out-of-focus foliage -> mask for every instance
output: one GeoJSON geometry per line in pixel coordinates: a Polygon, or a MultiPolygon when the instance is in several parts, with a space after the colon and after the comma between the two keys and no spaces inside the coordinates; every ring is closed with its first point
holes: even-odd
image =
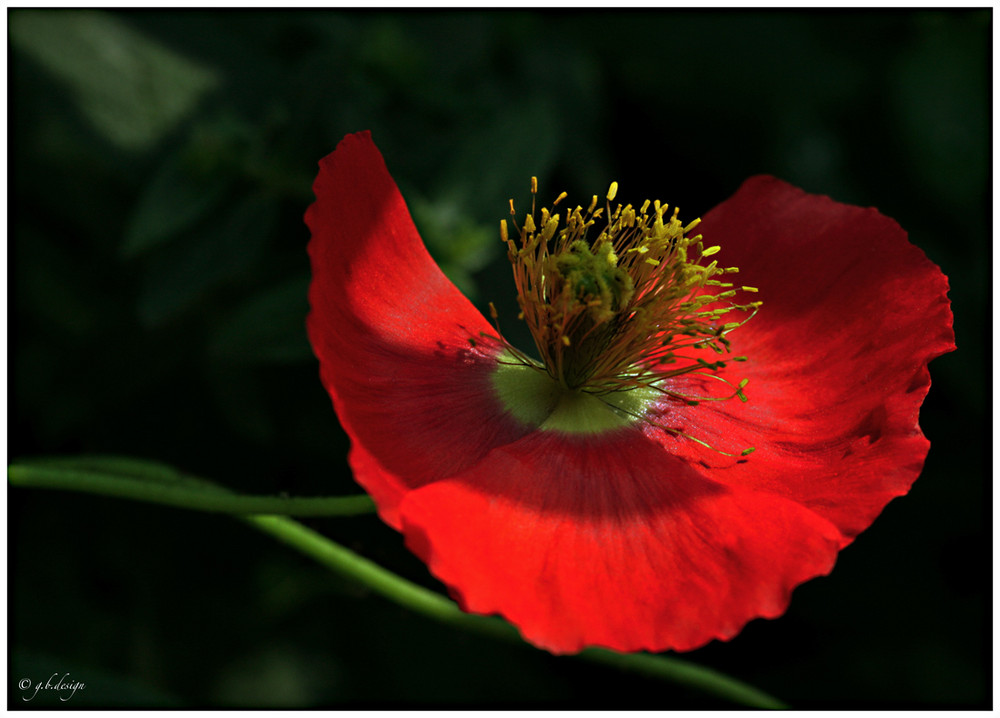
{"type": "Polygon", "coordinates": [[[203,96],[218,84],[214,74],[198,64],[188,60],[112,15],[94,12],[58,13],[33,13],[13,14],[11,38],[17,48],[43,67],[71,94],[79,112],[107,139],[124,149],[147,150],[192,113],[203,96]]]}
{"type": "MultiPolygon", "coordinates": [[[[479,306],[496,302],[505,332],[517,339],[516,305],[497,230],[510,198],[527,209],[529,176],[538,175],[544,202],[563,190],[582,203],[617,179],[622,199],[662,198],[694,217],[728,196],[746,176],[763,171],[843,201],[877,207],[897,220],[951,279],[959,351],[932,364],[934,384],[920,422],[933,443],[923,478],[844,553],[834,574],[798,589],[788,614],[777,622],[756,621],[730,644],[714,644],[691,655],[801,706],[982,706],[988,701],[988,559],[985,406],[989,167],[988,86],[990,11],[386,12],[10,11],[10,457],[89,451],[155,458],[253,493],[353,494],[345,439],[320,383],[303,328],[309,272],[303,219],[317,162],[347,133],[371,128],[435,258],[479,306]]],[[[10,491],[10,706],[23,704],[17,681],[65,671],[88,685],[68,706],[415,706],[672,707],[694,699],[678,689],[441,629],[348,585],[228,519],[77,496],[10,491]]],[[[325,533],[409,578],[437,586],[396,535],[372,517],[311,522],[325,533]]]]}

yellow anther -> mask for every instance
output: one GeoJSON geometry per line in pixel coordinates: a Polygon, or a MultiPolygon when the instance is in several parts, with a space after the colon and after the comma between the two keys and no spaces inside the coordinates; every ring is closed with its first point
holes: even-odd
{"type": "Polygon", "coordinates": [[[542,235],[543,239],[547,242],[552,239],[558,229],[559,219],[559,215],[554,215],[543,225],[542,235]]]}
{"type": "MultiPolygon", "coordinates": [[[[594,195],[587,209],[579,206],[557,215],[553,208],[569,196],[564,191],[538,215],[534,203],[521,226],[513,214],[513,232],[501,221],[501,238],[507,242],[518,288],[519,317],[526,321],[547,372],[564,387],[601,395],[646,387],[670,386],[659,383],[692,371],[718,371],[723,362],[706,362],[686,350],[709,350],[721,356],[731,351],[727,333],[748,321],[728,322],[734,310],[753,315],[760,303],[726,301],[740,290],[754,293],[758,290],[721,281],[722,275],[738,271],[735,267],[721,268],[710,257],[721,251],[717,245],[707,246],[701,235],[687,236],[700,220],[684,224],[678,219],[680,210],[662,202],[646,200],[637,208],[627,203],[609,204],[617,198],[618,182],[611,182],[606,193],[607,205],[594,195]]],[[[531,192],[537,194],[537,177],[531,177],[531,192]]],[[[736,389],[722,374],[716,378],[736,389]]],[[[490,303],[489,311],[496,321],[496,308],[490,303]]]]}
{"type": "Polygon", "coordinates": [[[624,226],[629,227],[633,226],[635,224],[636,216],[635,212],[631,205],[627,205],[623,211],[622,216],[622,222],[624,226]]]}

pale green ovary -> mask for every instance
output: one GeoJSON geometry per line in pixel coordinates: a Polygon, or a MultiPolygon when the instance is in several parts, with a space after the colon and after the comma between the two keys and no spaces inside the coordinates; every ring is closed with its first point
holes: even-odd
{"type": "Polygon", "coordinates": [[[541,429],[574,434],[595,434],[617,430],[631,425],[642,417],[649,406],[660,394],[655,389],[643,388],[608,393],[599,397],[588,392],[564,388],[543,369],[526,366],[507,356],[502,356],[501,360],[508,363],[499,364],[492,377],[494,388],[501,403],[513,416],[524,423],[541,429]]]}

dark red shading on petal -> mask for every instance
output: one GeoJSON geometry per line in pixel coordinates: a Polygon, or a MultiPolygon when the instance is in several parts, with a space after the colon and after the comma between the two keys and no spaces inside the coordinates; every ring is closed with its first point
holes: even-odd
{"type": "MultiPolygon", "coordinates": [[[[825,196],[811,195],[769,176],[748,179],[736,194],[706,215],[699,229],[708,244],[720,244],[719,263],[741,267],[734,282],[758,287],[764,304],[756,317],[730,335],[735,355],[748,354],[749,362],[727,366],[726,375],[733,383],[748,377],[747,405],[732,399],[673,412],[673,420],[691,434],[727,451],[757,447],[745,462],[735,464],[684,439],[665,439],[667,449],[692,460],[727,466],[711,473],[715,481],[773,493],[798,502],[835,523],[844,534],[844,545],[872,523],[888,501],[907,492],[921,470],[929,445],[918,427],[919,408],[930,386],[928,361],[955,348],[946,276],[907,237],[897,223],[876,211],[837,203],[825,196]]],[[[698,379],[689,377],[676,383],[677,390],[697,390],[698,379]]]]}
{"type": "Polygon", "coordinates": [[[482,316],[441,272],[425,249],[402,198],[368,132],[346,136],[332,154],[322,160],[314,188],[317,200],[306,212],[306,222],[313,235],[308,248],[314,274],[309,295],[311,310],[307,323],[310,340],[321,365],[321,376],[354,447],[351,458],[357,480],[378,500],[381,516],[398,528],[396,505],[405,489],[459,472],[481,459],[493,446],[511,441],[525,430],[504,417],[489,383],[495,360],[490,350],[472,349],[468,339],[491,329],[482,316]]]}
{"type": "Polygon", "coordinates": [[[718,484],[686,462],[669,455],[635,428],[600,438],[575,438],[553,432],[538,432],[495,452],[464,474],[410,492],[399,507],[409,547],[427,562],[432,572],[445,583],[464,610],[477,613],[500,613],[514,623],[529,642],[557,653],[575,652],[592,644],[625,651],[692,650],[713,639],[729,639],[754,617],[776,617],[785,611],[794,585],[831,570],[840,544],[840,531],[815,513],[779,496],[718,484]]]}
{"type": "MultiPolygon", "coordinates": [[[[758,448],[746,461],[734,461],[648,426],[582,438],[525,429],[505,415],[489,383],[497,359],[490,349],[470,347],[467,338],[491,329],[427,256],[397,189],[367,134],[350,136],[322,163],[307,221],[314,235],[309,247],[314,271],[308,327],[322,376],[353,446],[350,459],[358,480],[375,498],[383,518],[398,529],[467,611],[503,614],[533,643],[561,654],[597,644],[621,650],[691,650],[715,638],[728,640],[753,618],[782,614],[796,584],[831,571],[837,551],[868,525],[892,497],[906,492],[922,466],[928,445],[917,425],[919,407],[929,387],[928,360],[954,348],[946,280],[893,222],[876,213],[806,194],[772,178],[752,178],[734,197],[707,215],[701,229],[708,244],[721,244],[723,264],[741,266],[740,282],[760,288],[765,305],[757,317],[731,335],[736,353],[750,355],[750,362],[728,366],[729,379],[749,378],[750,404],[730,401],[667,409],[663,421],[727,451],[758,448]]],[[[693,374],[677,379],[676,390],[701,389],[693,374]]]]}

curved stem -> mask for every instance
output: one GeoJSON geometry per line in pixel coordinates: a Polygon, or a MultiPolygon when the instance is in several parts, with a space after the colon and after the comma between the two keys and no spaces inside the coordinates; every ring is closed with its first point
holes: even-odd
{"type": "MultiPolygon", "coordinates": [[[[324,498],[288,498],[239,495],[219,486],[156,463],[116,457],[85,457],[24,462],[8,467],[9,483],[14,486],[70,490],[192,509],[242,515],[241,520],[310,557],[336,573],[357,580],[393,602],[445,624],[512,642],[521,642],[515,627],[498,618],[466,614],[453,602],[435,592],[409,582],[287,517],[291,514],[314,516],[349,515],[371,512],[375,507],[368,496],[324,498]]],[[[743,705],[758,708],[785,708],[780,701],[754,688],[715,671],[672,657],[637,653],[626,654],[593,647],[578,654],[579,658],[683,685],[743,705]]]]}
{"type": "Polygon", "coordinates": [[[33,462],[8,466],[9,483],[14,486],[77,491],[159,504],[185,509],[232,514],[267,514],[309,516],[348,516],[372,513],[375,505],[367,495],[339,497],[307,497],[255,496],[233,493],[217,485],[161,467],[131,460],[94,459],[102,469],[95,470],[86,463],[33,462]],[[116,467],[128,466],[142,470],[142,475],[110,474],[105,467],[112,461],[116,467]]]}
{"type": "Polygon", "coordinates": [[[259,530],[271,535],[287,545],[312,558],[340,575],[356,580],[397,604],[446,624],[487,634],[503,640],[520,641],[519,635],[514,627],[500,619],[463,613],[456,604],[437,593],[406,580],[295,521],[281,516],[247,516],[242,519],[259,530]]]}
{"type": "MultiPolygon", "coordinates": [[[[407,581],[290,519],[276,516],[244,516],[246,522],[316,560],[337,573],[357,580],[394,602],[446,624],[509,641],[520,641],[517,630],[500,619],[463,613],[455,603],[434,592],[407,581]]],[[[750,707],[777,709],[788,707],[782,702],[755,688],[713,670],[672,657],[638,653],[628,654],[592,647],[578,654],[579,658],[673,682],[750,707]]]]}
{"type": "Polygon", "coordinates": [[[711,669],[670,656],[654,655],[641,653],[627,654],[600,648],[590,648],[578,655],[583,658],[620,669],[674,682],[745,706],[764,709],[788,709],[788,705],[761,690],[711,669]]]}

